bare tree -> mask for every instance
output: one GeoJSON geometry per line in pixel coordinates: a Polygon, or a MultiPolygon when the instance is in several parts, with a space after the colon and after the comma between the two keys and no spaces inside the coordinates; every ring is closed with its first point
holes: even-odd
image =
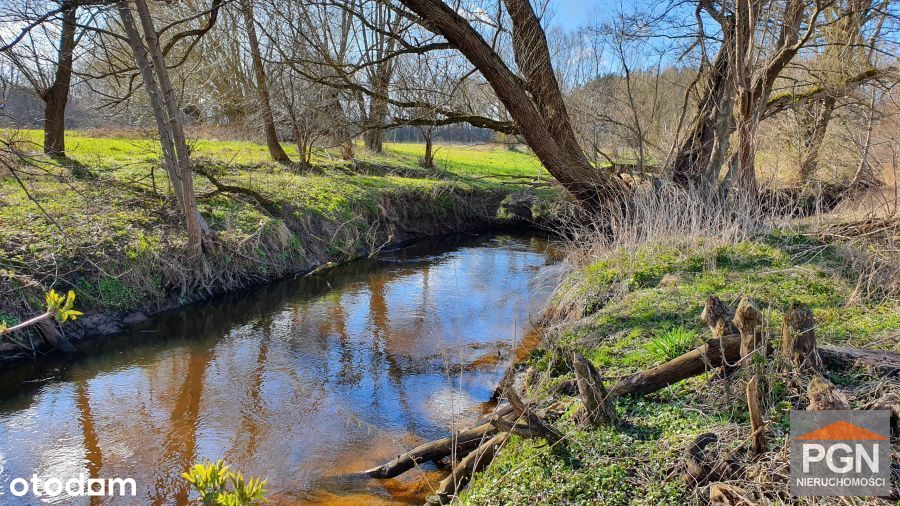
{"type": "Polygon", "coordinates": [[[512,23],[512,47],[516,64],[522,75],[516,75],[497,52],[459,12],[439,0],[401,0],[402,4],[416,14],[426,28],[444,37],[455,48],[462,53],[485,78],[514,121],[525,140],[550,173],[577,199],[588,208],[596,209],[619,195],[623,188],[623,184],[610,173],[599,170],[590,162],[578,142],[553,67],[545,33],[535,12],[528,0],[505,0],[504,4],[512,23]]]}
{"type": "Polygon", "coordinates": [[[279,162],[290,162],[289,158],[279,143],[271,103],[266,74],[261,55],[259,40],[257,36],[252,0],[239,0],[249,41],[249,45],[256,82],[256,87],[260,105],[267,147],[272,158],[279,162]]]}
{"type": "Polygon", "coordinates": [[[118,0],[117,6],[126,35],[133,54],[135,64],[140,71],[156,122],[167,171],[182,214],[185,220],[188,237],[187,251],[190,257],[197,257],[211,247],[211,231],[199,212],[193,186],[193,176],[189,151],[184,131],[176,94],[172,84],[162,47],[146,0],[134,0],[143,35],[139,32],[127,0],[118,0]]]}

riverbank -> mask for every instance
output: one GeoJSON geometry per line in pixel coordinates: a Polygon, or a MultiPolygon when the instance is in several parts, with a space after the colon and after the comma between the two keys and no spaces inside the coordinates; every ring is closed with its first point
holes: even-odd
{"type": "MultiPolygon", "coordinates": [[[[572,253],[576,266],[551,300],[543,318],[542,343],[518,368],[528,396],[537,407],[546,407],[547,419],[565,437],[557,445],[512,434],[488,469],[476,475],[461,497],[462,504],[602,504],[606,505],[709,504],[713,482],[726,482],[716,493],[737,493],[751,504],[794,502],[787,490],[789,410],[806,408],[806,391],[774,373],[761,403],[765,412],[765,439],[769,450],[755,458],[750,455],[751,424],[743,388],[747,378],[739,374],[723,378],[714,369],[646,395],[619,395],[614,400],[618,424],[591,429],[578,421],[578,392],[573,390],[572,354],[580,353],[596,367],[609,388],[620,379],[666,362],[704,343],[713,334],[700,317],[708,296],[717,296],[734,310],[742,296],[755,298],[762,311],[764,329],[777,350],[782,320],[793,302],[811,307],[818,343],[900,352],[900,303],[896,292],[883,291],[899,280],[882,279],[874,292],[865,289],[870,282],[859,248],[824,240],[820,234],[775,229],[764,233],[732,237],[679,234],[607,248],[587,248],[572,253]],[[716,443],[706,449],[710,462],[721,462],[728,471],[689,480],[685,454],[705,433],[716,443]]],[[[900,393],[900,380],[857,368],[844,370],[827,369],[823,374],[849,399],[851,408],[860,409],[882,396],[900,393]]],[[[895,470],[891,481],[897,494],[900,478],[895,470]]]]}
{"type": "MultiPolygon", "coordinates": [[[[194,159],[200,173],[195,180],[201,211],[216,235],[218,250],[200,260],[189,260],[183,253],[185,237],[171,201],[164,172],[158,169],[159,151],[151,142],[120,135],[73,134],[69,136],[69,158],[55,161],[36,154],[15,173],[0,173],[0,317],[10,326],[40,310],[45,290],[75,290],[84,317],[62,329],[67,340],[76,341],[94,335],[111,334],[150,315],[216,295],[369,255],[409,240],[448,233],[540,221],[544,204],[560,197],[553,189],[524,187],[520,182],[547,177],[532,156],[495,147],[442,146],[435,157],[441,168],[427,169],[417,166],[416,145],[387,145],[385,155],[366,155],[355,161],[334,160],[324,152],[312,169],[266,162],[265,146],[245,142],[204,140],[194,143],[194,159]]],[[[28,357],[47,350],[36,336],[23,347],[9,341],[0,343],[3,358],[28,357]]],[[[35,132],[14,132],[24,152],[35,153],[35,132]]]]}

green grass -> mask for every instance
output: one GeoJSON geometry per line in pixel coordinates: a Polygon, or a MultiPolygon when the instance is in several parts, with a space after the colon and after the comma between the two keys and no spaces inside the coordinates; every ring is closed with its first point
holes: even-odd
{"type": "MultiPolygon", "coordinates": [[[[224,194],[199,199],[199,209],[226,248],[219,259],[222,269],[238,269],[238,275],[255,279],[275,276],[285,269],[328,259],[340,260],[377,247],[400,232],[390,228],[400,226],[428,233],[486,217],[476,201],[521,189],[516,176],[535,177],[541,169],[535,157],[500,147],[437,145],[436,169],[424,169],[417,164],[425,147],[418,144],[386,144],[384,153],[376,156],[358,147],[358,158],[400,170],[397,174],[373,175],[357,173],[350,164],[323,150],[315,153],[312,170],[272,162],[264,145],[246,141],[202,139],[191,142],[192,162],[215,174],[221,182],[253,189],[293,215],[271,216],[250,198],[224,194]],[[287,221],[304,230],[284,232],[287,221]]],[[[0,173],[0,269],[42,280],[49,272],[61,273],[61,281],[81,290],[91,307],[130,308],[169,290],[183,290],[180,268],[173,260],[186,240],[178,217],[174,211],[158,143],[136,131],[115,134],[67,131],[67,160],[55,160],[40,155],[41,131],[0,131],[33,154],[38,167],[22,173],[29,192],[44,210],[35,205],[11,175],[0,173]]],[[[202,195],[215,189],[204,176],[194,175],[195,193],[202,195]]],[[[289,155],[297,159],[294,146],[284,144],[289,155]]]]}
{"type": "MultiPolygon", "coordinates": [[[[810,305],[818,324],[816,331],[819,342],[900,350],[900,342],[886,338],[900,329],[900,301],[894,299],[859,301],[852,297],[855,279],[846,275],[840,255],[834,247],[792,234],[774,234],[725,245],[707,239],[685,238],[663,244],[649,243],[610,253],[571,273],[553,304],[574,304],[571,313],[576,316],[551,345],[533,350],[527,364],[549,377],[528,395],[541,400],[560,381],[573,375],[557,357],[562,353],[581,352],[595,364],[603,376],[615,378],[649,368],[697,346],[711,335],[699,317],[707,296],[716,295],[734,308],[742,296],[753,296],[763,309],[765,326],[776,345],[783,314],[793,300],[810,305]],[[660,285],[665,274],[674,275],[660,285]]],[[[512,439],[488,470],[476,476],[463,501],[467,504],[601,504],[605,505],[684,504],[699,500],[694,489],[685,487],[679,466],[685,447],[700,433],[746,430],[747,418],[745,400],[735,381],[711,381],[709,375],[701,375],[670,386],[643,398],[616,398],[619,419],[626,422],[617,429],[586,430],[573,425],[570,415],[577,403],[554,425],[568,437],[566,442],[552,449],[543,440],[512,439]]],[[[786,419],[792,404],[783,401],[785,385],[776,382],[770,387],[774,401],[768,412],[770,441],[777,446],[784,442],[789,426],[786,419]]],[[[836,384],[856,384],[867,379],[853,374],[828,373],[836,384]]],[[[743,439],[731,436],[727,443],[740,447],[743,439]]]]}

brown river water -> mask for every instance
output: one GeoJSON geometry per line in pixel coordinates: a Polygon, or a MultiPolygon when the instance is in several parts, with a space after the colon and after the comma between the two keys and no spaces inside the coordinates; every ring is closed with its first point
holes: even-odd
{"type": "Polygon", "coordinates": [[[192,497],[180,474],[195,462],[222,459],[245,475],[268,477],[269,496],[272,504],[421,504],[443,475],[439,469],[424,467],[392,480],[366,479],[356,474],[425,441],[447,435],[452,428],[462,429],[490,408],[489,399],[511,358],[528,350],[529,327],[558,280],[559,265],[546,239],[531,235],[467,235],[427,240],[371,260],[352,262],[315,277],[289,280],[160,315],[118,336],[91,341],[74,354],[0,372],[0,504],[34,504],[41,500],[63,504],[89,504],[88,498],[12,496],[9,485],[17,478],[69,479],[83,475],[93,478],[135,478],[137,498],[92,498],[91,504],[187,504],[192,497]]]}

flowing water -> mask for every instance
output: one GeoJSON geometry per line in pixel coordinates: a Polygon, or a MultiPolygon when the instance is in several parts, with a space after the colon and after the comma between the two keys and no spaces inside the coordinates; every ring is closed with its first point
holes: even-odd
{"type": "MultiPolygon", "coordinates": [[[[353,262],[314,277],[289,280],[155,317],[121,335],[88,343],[74,355],[0,372],[0,493],[1,504],[34,503],[35,497],[12,498],[8,486],[14,478],[49,477],[135,478],[139,496],[116,504],[186,504],[191,496],[180,474],[194,462],[222,459],[245,475],[266,476],[273,504],[324,503],[341,504],[420,503],[441,477],[441,471],[426,467],[394,480],[364,479],[356,474],[423,442],[467,425],[490,407],[488,402],[510,358],[527,350],[529,324],[555,285],[557,265],[546,241],[533,235],[450,236],[424,241],[373,260],[353,262]]],[[[56,502],[70,504],[73,500],[61,494],[56,502]]]]}

